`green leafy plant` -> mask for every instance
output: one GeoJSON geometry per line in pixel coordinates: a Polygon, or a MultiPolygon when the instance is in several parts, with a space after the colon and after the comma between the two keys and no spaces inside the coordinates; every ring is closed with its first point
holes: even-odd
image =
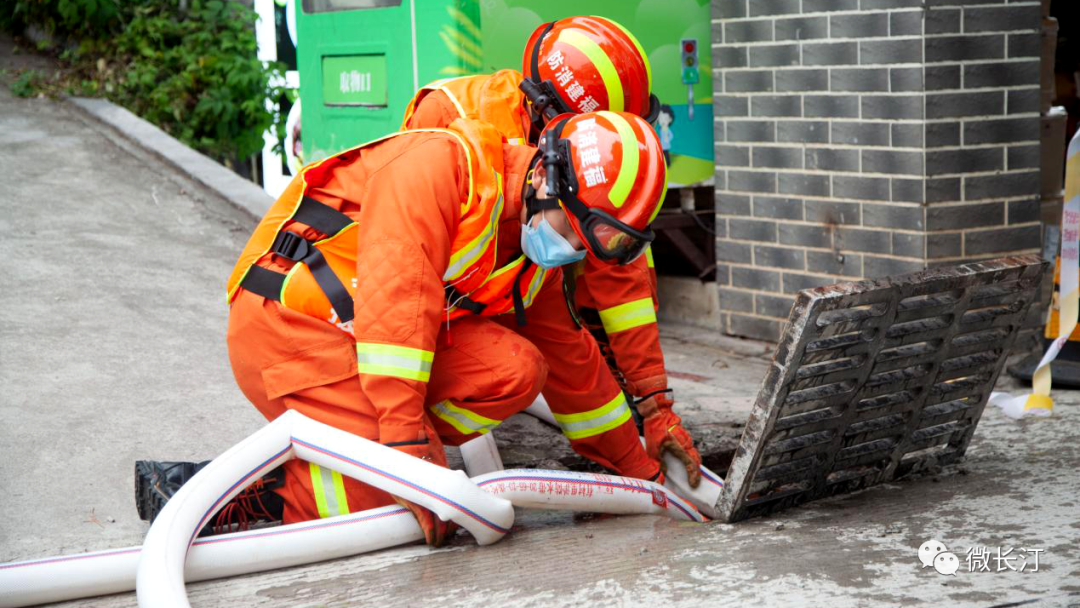
{"type": "MultiPolygon", "coordinates": [[[[283,92],[272,84],[282,68],[279,64],[266,65],[256,58],[255,12],[234,1],[210,0],[8,0],[0,10],[0,25],[18,34],[31,24],[49,35],[57,57],[67,70],[57,86],[69,94],[104,96],[138,114],[189,145],[231,166],[261,150],[264,132],[269,128],[283,133],[285,119],[267,107],[267,99],[278,99],[283,92]]],[[[29,75],[19,90],[32,91],[35,81],[29,75]]]]}
{"type": "Polygon", "coordinates": [[[41,89],[42,75],[39,71],[30,69],[21,72],[9,86],[13,94],[20,97],[31,97],[37,95],[41,89]]]}
{"type": "Polygon", "coordinates": [[[276,98],[281,92],[270,86],[271,72],[256,57],[256,41],[250,28],[255,16],[239,3],[212,0],[208,2],[193,2],[186,19],[178,20],[174,11],[155,3],[136,9],[133,17],[116,41],[118,59],[128,68],[106,77],[104,82],[115,87],[114,95],[131,110],[153,122],[180,139],[217,157],[250,156],[263,146],[262,134],[276,119],[266,106],[268,96],[276,98]]]}

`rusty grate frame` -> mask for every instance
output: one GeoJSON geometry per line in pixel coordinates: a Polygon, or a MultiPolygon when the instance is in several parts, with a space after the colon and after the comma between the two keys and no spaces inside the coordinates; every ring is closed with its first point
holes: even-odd
{"type": "Polygon", "coordinates": [[[838,284],[801,292],[793,306],[785,334],[776,351],[727,476],[718,506],[727,521],[738,521],[831,495],[855,491],[933,466],[953,463],[964,454],[992,389],[1032,302],[1036,300],[1046,263],[1035,256],[1020,256],[930,270],[886,279],[838,284]]]}

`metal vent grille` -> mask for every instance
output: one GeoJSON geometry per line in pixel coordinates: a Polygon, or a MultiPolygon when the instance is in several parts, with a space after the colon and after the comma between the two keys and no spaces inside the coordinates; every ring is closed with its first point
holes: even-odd
{"type": "Polygon", "coordinates": [[[733,461],[718,506],[729,522],[779,510],[806,501],[865,488],[933,465],[953,463],[963,455],[1000,371],[1038,289],[1045,263],[1033,255],[931,270],[882,280],[839,284],[801,292],[792,309],[785,335],[778,347],[733,461]]]}

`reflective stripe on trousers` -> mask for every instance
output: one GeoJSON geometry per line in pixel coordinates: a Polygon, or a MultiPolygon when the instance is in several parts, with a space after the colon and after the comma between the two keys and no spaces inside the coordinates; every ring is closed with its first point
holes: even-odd
{"type": "Polygon", "coordinates": [[[600,434],[620,426],[631,418],[631,413],[624,394],[620,390],[614,399],[598,408],[584,412],[572,414],[564,414],[552,413],[567,438],[572,440],[585,438],[600,434]]]}
{"type": "Polygon", "coordinates": [[[349,509],[343,479],[341,473],[325,468],[313,463],[309,463],[313,491],[320,518],[325,518],[349,514],[349,509]]]}

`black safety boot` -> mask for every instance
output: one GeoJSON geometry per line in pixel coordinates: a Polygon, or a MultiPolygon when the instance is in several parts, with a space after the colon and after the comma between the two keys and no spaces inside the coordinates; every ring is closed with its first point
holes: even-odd
{"type": "MultiPolygon", "coordinates": [[[[283,499],[272,490],[284,484],[284,469],[278,468],[259,479],[223,506],[211,523],[207,524],[201,532],[200,536],[248,529],[253,524],[263,522],[281,522],[284,503],[283,499]]],[[[152,523],[167,503],[183,485],[210,462],[137,461],[135,467],[135,495],[137,509],[141,519],[152,523]]]]}
{"type": "Polygon", "coordinates": [[[154,461],[136,461],[135,466],[135,496],[137,509],[141,519],[152,523],[168,501],[180,488],[185,483],[211,461],[205,461],[197,463],[189,462],[154,461]]]}

